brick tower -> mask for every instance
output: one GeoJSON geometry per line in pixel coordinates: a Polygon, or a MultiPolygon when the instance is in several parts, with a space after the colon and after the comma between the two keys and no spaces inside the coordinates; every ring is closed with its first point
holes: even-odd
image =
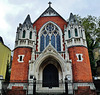
{"type": "Polygon", "coordinates": [[[80,95],[80,92],[82,95],[82,90],[84,94],[85,91],[89,91],[89,89],[92,90],[95,88],[93,83],[92,78],[90,63],[89,58],[87,46],[85,34],[85,32],[83,28],[79,22],[78,24],[78,22],[73,14],[71,12],[69,19],[68,25],[66,29],[65,27],[65,43],[67,46],[69,54],[69,59],[72,60],[72,65],[73,79],[74,87],[75,95],[79,95],[78,94],[80,95]]]}
{"type": "MultiPolygon", "coordinates": [[[[22,83],[27,83],[28,81],[28,74],[29,62],[31,59],[31,54],[33,50],[33,48],[35,45],[36,36],[35,34],[36,30],[34,29],[33,28],[31,21],[30,16],[28,15],[23,24],[19,24],[19,27],[17,29],[16,36],[15,45],[13,59],[11,72],[10,83],[9,87],[13,89],[21,89],[25,90],[26,86],[25,88],[25,84],[24,87],[22,83]],[[17,83],[17,85],[13,85],[13,83],[17,83]],[[20,86],[20,87],[18,86],[19,84],[20,86]]],[[[21,94],[18,92],[17,94],[15,91],[16,95],[17,95],[21,94]]],[[[25,92],[20,92],[23,93],[25,92]]]]}

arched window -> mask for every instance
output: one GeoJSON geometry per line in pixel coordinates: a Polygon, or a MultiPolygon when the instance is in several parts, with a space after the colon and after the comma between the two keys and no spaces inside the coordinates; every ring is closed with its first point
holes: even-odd
{"type": "Polygon", "coordinates": [[[55,38],[54,33],[51,37],[51,43],[54,48],[55,46],[55,38]]]}
{"type": "Polygon", "coordinates": [[[22,38],[25,38],[26,31],[24,29],[22,38]]]}
{"type": "Polygon", "coordinates": [[[57,33],[56,42],[57,40],[57,51],[61,51],[61,46],[60,37],[57,33]]]}
{"type": "Polygon", "coordinates": [[[45,47],[49,44],[49,40],[51,40],[51,44],[57,51],[61,51],[61,41],[60,37],[59,30],[56,26],[51,23],[50,23],[46,25],[45,25],[43,29],[42,30],[40,35],[43,35],[41,36],[40,37],[40,51],[43,51],[45,47]]]}
{"type": "Polygon", "coordinates": [[[40,51],[43,51],[44,47],[44,36],[42,34],[40,44],[40,51]]]}
{"type": "Polygon", "coordinates": [[[75,36],[78,36],[78,32],[76,28],[75,29],[75,36]]]}
{"type": "Polygon", "coordinates": [[[69,29],[68,32],[68,37],[71,38],[71,34],[69,29]]]}
{"type": "Polygon", "coordinates": [[[46,47],[49,43],[49,35],[47,33],[46,40],[46,47]]]}
{"type": "Polygon", "coordinates": [[[29,38],[32,39],[32,31],[30,31],[29,38]]]}

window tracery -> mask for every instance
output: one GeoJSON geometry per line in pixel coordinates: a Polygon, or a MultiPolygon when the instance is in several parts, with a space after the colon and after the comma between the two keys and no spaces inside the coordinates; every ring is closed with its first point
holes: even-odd
{"type": "Polygon", "coordinates": [[[49,44],[49,42],[50,40],[52,45],[57,51],[61,51],[61,42],[60,38],[59,29],[58,30],[57,26],[56,26],[51,23],[47,23],[49,24],[45,25],[41,32],[40,37],[40,51],[43,51],[45,47],[49,44]]]}

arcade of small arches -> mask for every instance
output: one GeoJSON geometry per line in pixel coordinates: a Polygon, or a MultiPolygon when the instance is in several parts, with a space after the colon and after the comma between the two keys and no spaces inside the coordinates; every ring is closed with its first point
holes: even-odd
{"type": "MultiPolygon", "coordinates": [[[[78,31],[76,27],[74,30],[75,34],[75,37],[78,37],[79,33],[78,35],[78,31]]],[[[71,38],[72,36],[72,34],[70,30],[68,30],[68,38],[71,38]]],[[[83,34],[81,29],[81,37],[83,37],[83,34]]]]}

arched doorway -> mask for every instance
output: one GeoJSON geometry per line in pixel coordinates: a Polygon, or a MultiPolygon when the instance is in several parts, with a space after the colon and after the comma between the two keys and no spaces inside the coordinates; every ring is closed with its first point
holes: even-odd
{"type": "Polygon", "coordinates": [[[49,64],[44,68],[43,73],[43,87],[49,87],[50,88],[55,87],[59,87],[59,80],[58,71],[56,67],[52,64],[49,64]]]}

